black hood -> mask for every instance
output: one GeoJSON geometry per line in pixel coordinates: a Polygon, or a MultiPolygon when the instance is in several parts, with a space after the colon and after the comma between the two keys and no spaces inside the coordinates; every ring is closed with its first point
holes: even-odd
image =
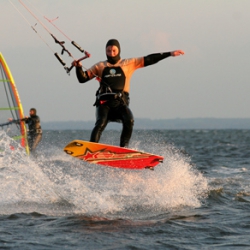
{"type": "Polygon", "coordinates": [[[30,111],[32,110],[34,113],[32,116],[36,116],[37,110],[35,108],[31,108],[30,111]]]}
{"type": "Polygon", "coordinates": [[[119,51],[117,55],[115,57],[111,57],[106,55],[107,57],[107,61],[112,64],[113,64],[117,63],[120,59],[120,51],[121,53],[120,45],[118,41],[119,40],[114,39],[110,39],[107,43],[105,48],[107,48],[109,46],[115,46],[117,47],[119,51]]]}

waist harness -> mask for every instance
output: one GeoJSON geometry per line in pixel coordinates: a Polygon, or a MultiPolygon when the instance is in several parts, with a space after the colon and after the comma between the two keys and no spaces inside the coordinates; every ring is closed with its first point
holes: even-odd
{"type": "Polygon", "coordinates": [[[123,105],[129,105],[129,93],[122,91],[117,91],[112,92],[100,93],[98,88],[96,95],[96,100],[93,106],[107,105],[110,107],[117,107],[123,105]]]}

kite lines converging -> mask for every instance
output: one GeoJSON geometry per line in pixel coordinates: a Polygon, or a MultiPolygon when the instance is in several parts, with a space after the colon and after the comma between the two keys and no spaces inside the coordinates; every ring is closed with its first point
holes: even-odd
{"type": "MultiPolygon", "coordinates": [[[[53,20],[51,20],[44,16],[45,19],[51,24],[63,35],[70,41],[72,45],[73,45],[80,51],[86,55],[76,60],[73,56],[71,52],[65,47],[65,42],[63,41],[58,40],[57,38],[41,20],[34,13],[26,4],[24,4],[22,0],[19,0],[20,3],[36,20],[45,30],[53,39],[56,44],[60,45],[61,49],[61,55],[63,55],[65,51],[74,61],[81,61],[91,56],[90,55],[90,54],[79,46],[78,44],[71,39],[60,29],[52,22],[59,18],[58,17],[53,20]]],[[[66,64],[56,51],[55,52],[52,48],[41,35],[40,35],[35,27],[38,24],[32,25],[16,6],[9,0],[11,4],[17,11],[31,28],[47,46],[53,53],[55,56],[64,67],[64,68],[68,74],[69,74],[71,70],[74,66],[72,65],[69,67],[66,66],[66,64]]]]}

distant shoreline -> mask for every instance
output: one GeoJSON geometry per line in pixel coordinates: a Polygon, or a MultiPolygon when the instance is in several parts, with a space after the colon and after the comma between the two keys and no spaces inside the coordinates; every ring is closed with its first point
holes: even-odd
{"type": "MultiPolygon", "coordinates": [[[[159,119],[155,120],[149,119],[137,118],[134,125],[134,129],[161,129],[174,130],[197,129],[250,129],[250,118],[189,118],[163,119],[159,119]]],[[[42,122],[42,128],[46,130],[80,130],[84,129],[86,130],[94,128],[95,121],[52,121],[50,122],[42,122]]],[[[121,129],[123,125],[113,122],[108,124],[106,129],[121,129]]]]}

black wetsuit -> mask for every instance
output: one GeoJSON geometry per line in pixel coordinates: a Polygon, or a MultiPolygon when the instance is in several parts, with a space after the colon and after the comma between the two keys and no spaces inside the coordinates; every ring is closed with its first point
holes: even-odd
{"type": "Polygon", "coordinates": [[[83,71],[81,67],[76,67],[76,74],[80,83],[83,83],[97,76],[100,78],[100,87],[96,94],[96,121],[94,129],[92,131],[90,141],[95,142],[99,142],[102,133],[109,121],[122,121],[123,127],[120,139],[120,147],[127,147],[132,134],[134,122],[133,114],[129,108],[129,98],[130,78],[135,70],[144,67],[154,64],[163,59],[172,55],[169,51],[165,53],[159,53],[153,54],[143,57],[120,60],[114,64],[109,63],[108,61],[100,62],[96,64],[86,71],[83,71]]]}
{"type": "Polygon", "coordinates": [[[30,151],[31,154],[35,156],[36,156],[35,150],[39,142],[41,141],[42,137],[42,131],[40,123],[40,119],[39,116],[35,115],[29,116],[31,117],[21,119],[21,121],[25,121],[25,122],[28,126],[29,130],[28,131],[28,143],[30,151]]]}

